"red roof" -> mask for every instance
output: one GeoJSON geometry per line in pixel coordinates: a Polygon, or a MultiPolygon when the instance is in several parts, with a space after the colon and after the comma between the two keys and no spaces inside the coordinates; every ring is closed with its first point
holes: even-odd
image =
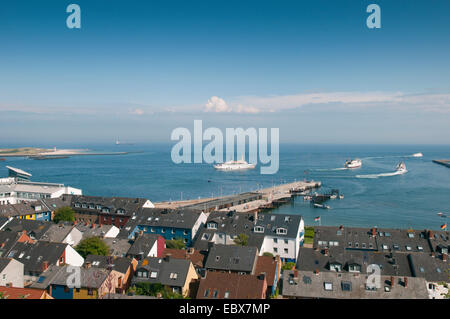
{"type": "Polygon", "coordinates": [[[168,255],[173,258],[178,259],[186,259],[191,261],[195,267],[203,267],[204,263],[204,260],[205,256],[199,251],[192,248],[188,250],[184,249],[173,249],[165,248],[163,252],[163,257],[166,257],[168,255]]]}
{"type": "Polygon", "coordinates": [[[5,299],[50,299],[45,290],[39,289],[20,288],[14,287],[5,287],[1,286],[0,289],[0,295],[5,299]]]}
{"type": "Polygon", "coordinates": [[[280,277],[281,263],[280,259],[277,259],[273,257],[267,256],[258,256],[255,271],[255,275],[265,274],[268,286],[272,286],[274,282],[277,267],[277,263],[279,263],[278,270],[278,278],[280,277]]]}
{"type": "Polygon", "coordinates": [[[201,278],[197,294],[197,299],[224,299],[227,292],[229,299],[264,299],[267,291],[267,282],[265,279],[261,279],[255,275],[242,275],[234,273],[227,273],[208,271],[205,278],[201,278]]]}

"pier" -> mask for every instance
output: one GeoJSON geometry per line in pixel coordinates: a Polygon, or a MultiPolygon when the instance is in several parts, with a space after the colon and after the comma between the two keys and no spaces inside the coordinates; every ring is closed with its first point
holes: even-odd
{"type": "Polygon", "coordinates": [[[182,208],[198,209],[207,213],[214,211],[235,211],[238,213],[250,213],[260,211],[269,210],[290,202],[294,196],[297,196],[306,191],[321,187],[321,182],[311,181],[301,181],[278,185],[269,188],[261,189],[256,191],[221,197],[205,199],[155,203],[155,207],[166,208],[182,208]]]}
{"type": "Polygon", "coordinates": [[[433,160],[433,162],[439,164],[450,168],[450,160],[433,160]]]}

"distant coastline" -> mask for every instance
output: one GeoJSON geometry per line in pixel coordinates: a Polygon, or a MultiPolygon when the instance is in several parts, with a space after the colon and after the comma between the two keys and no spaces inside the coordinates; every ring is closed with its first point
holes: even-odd
{"type": "Polygon", "coordinates": [[[49,149],[29,147],[23,147],[21,148],[16,148],[0,149],[0,157],[38,157],[69,156],[92,155],[124,155],[130,152],[119,152],[97,153],[91,152],[87,149],[59,149],[61,150],[53,149],[49,149]]]}

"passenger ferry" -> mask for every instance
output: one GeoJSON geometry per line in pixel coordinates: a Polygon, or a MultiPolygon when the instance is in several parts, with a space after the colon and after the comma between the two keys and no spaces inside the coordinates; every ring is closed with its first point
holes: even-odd
{"type": "Polygon", "coordinates": [[[254,169],[256,166],[256,164],[250,164],[244,160],[243,156],[242,159],[237,161],[233,161],[233,160],[223,163],[214,165],[215,169],[224,171],[239,170],[254,169]]]}

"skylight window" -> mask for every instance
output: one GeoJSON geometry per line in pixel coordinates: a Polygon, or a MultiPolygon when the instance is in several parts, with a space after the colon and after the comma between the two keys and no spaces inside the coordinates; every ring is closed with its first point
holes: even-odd
{"type": "Polygon", "coordinates": [[[176,273],[171,273],[170,275],[170,279],[175,279],[173,280],[177,279],[178,274],[176,273]]]}
{"type": "Polygon", "coordinates": [[[353,283],[344,281],[341,283],[341,287],[343,291],[352,291],[352,284],[353,283]]]}
{"type": "Polygon", "coordinates": [[[153,271],[152,273],[151,271],[150,278],[157,278],[157,274],[159,274],[155,271],[153,271]]]}
{"type": "Polygon", "coordinates": [[[332,291],[333,289],[333,284],[330,282],[324,282],[324,289],[327,291],[332,291]]]}

